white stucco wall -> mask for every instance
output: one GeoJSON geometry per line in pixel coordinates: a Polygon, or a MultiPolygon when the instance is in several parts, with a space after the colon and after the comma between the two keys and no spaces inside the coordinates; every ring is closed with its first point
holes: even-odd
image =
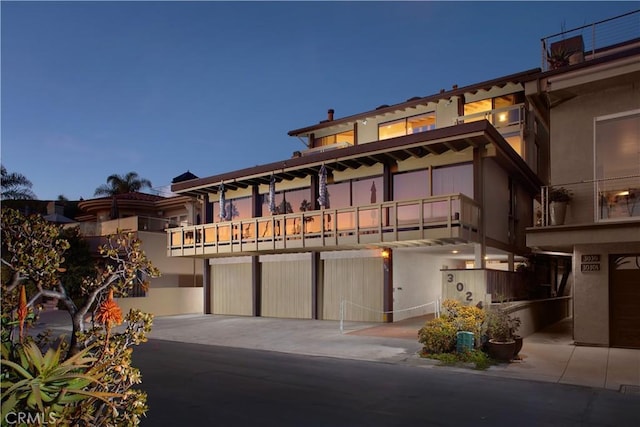
{"type": "Polygon", "coordinates": [[[407,311],[399,311],[433,302],[442,296],[442,276],[441,269],[445,266],[449,268],[464,268],[464,262],[426,253],[415,249],[395,249],[393,253],[393,271],[394,321],[422,315],[435,312],[435,305],[431,304],[429,306],[407,311]]]}

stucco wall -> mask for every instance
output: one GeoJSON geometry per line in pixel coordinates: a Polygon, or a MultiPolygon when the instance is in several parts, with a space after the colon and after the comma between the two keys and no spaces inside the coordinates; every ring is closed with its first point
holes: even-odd
{"type": "MultiPolygon", "coordinates": [[[[594,179],[594,118],[596,117],[640,108],[640,85],[627,84],[594,93],[585,94],[566,101],[555,107],[551,111],[551,180],[553,184],[571,183],[594,179]]],[[[574,197],[568,208],[566,219],[567,223],[588,223],[594,221],[593,202],[593,190],[591,186],[583,185],[575,188],[574,197]]]]}
{"type": "Polygon", "coordinates": [[[393,294],[394,302],[393,307],[394,313],[393,320],[396,321],[435,312],[435,305],[433,304],[413,310],[405,310],[433,302],[442,297],[442,275],[440,270],[445,266],[449,268],[464,268],[464,262],[433,255],[413,249],[395,249],[393,253],[393,294]]]}
{"type": "Polygon", "coordinates": [[[203,288],[174,288],[149,289],[148,293],[146,297],[127,298],[116,298],[117,303],[121,308],[123,313],[127,313],[130,309],[136,309],[159,316],[186,314],[199,314],[203,313],[203,288]]]}
{"type": "Polygon", "coordinates": [[[618,244],[596,245],[576,245],[574,249],[574,257],[573,261],[574,269],[574,338],[576,343],[609,346],[609,320],[610,316],[609,307],[609,254],[640,253],[640,243],[620,243],[618,244]],[[600,255],[600,271],[580,272],[582,255],[600,255]]]}
{"type": "Polygon", "coordinates": [[[486,235],[488,237],[504,243],[508,243],[509,205],[509,197],[508,176],[492,158],[486,158],[483,163],[483,187],[484,199],[483,214],[487,220],[485,221],[486,235]]]}
{"type": "Polygon", "coordinates": [[[183,257],[167,257],[167,235],[163,233],[146,232],[140,231],[138,235],[142,242],[142,248],[153,265],[160,270],[161,276],[151,280],[151,288],[176,287],[180,286],[180,276],[199,276],[197,283],[202,284],[203,264],[200,260],[183,257]]]}

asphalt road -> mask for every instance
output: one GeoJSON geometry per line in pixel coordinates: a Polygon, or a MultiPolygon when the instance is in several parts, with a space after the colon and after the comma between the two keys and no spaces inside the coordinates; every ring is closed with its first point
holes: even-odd
{"type": "Polygon", "coordinates": [[[151,340],[134,350],[134,364],[142,369],[143,381],[141,388],[147,391],[150,409],[142,427],[183,426],[368,426],[614,426],[640,426],[640,395],[568,385],[490,377],[459,369],[405,365],[308,356],[157,340],[151,340]]]}

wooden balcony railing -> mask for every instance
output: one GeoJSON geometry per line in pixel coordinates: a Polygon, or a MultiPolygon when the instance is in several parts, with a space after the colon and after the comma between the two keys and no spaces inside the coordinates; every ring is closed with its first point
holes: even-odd
{"type": "Polygon", "coordinates": [[[462,241],[477,241],[481,210],[475,201],[461,194],[453,194],[420,199],[397,201],[338,209],[327,209],[176,228],[168,230],[168,256],[199,256],[236,253],[270,252],[284,250],[333,249],[390,244],[405,241],[421,241],[425,244],[446,239],[454,239],[462,241]]]}

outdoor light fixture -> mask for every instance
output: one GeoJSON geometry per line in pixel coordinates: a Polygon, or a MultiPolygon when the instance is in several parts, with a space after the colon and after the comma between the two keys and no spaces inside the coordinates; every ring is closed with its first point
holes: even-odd
{"type": "Polygon", "coordinates": [[[390,252],[387,250],[382,250],[381,253],[382,258],[388,259],[390,255],[390,252]]]}
{"type": "Polygon", "coordinates": [[[452,253],[455,254],[456,254],[460,252],[457,250],[452,250],[452,253]]]}
{"type": "Polygon", "coordinates": [[[504,122],[507,120],[507,116],[506,113],[500,113],[499,116],[499,120],[500,122],[504,122]]]}

